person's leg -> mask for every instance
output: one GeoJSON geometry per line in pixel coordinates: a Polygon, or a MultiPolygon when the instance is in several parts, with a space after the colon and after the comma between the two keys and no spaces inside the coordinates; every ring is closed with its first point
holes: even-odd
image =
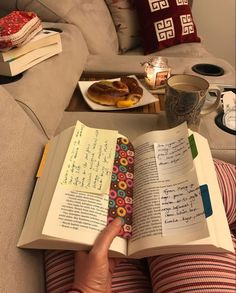
{"type": "MultiPolygon", "coordinates": [[[[153,289],[153,292],[160,293],[165,292],[176,293],[193,292],[216,293],[236,293],[236,253],[230,253],[221,254],[211,253],[206,253],[204,254],[176,254],[159,256],[153,257],[148,259],[149,266],[153,289]]],[[[218,180],[222,195],[228,222],[232,232],[232,229],[235,225],[236,221],[236,181],[235,166],[218,160],[214,160],[218,180]]],[[[235,237],[232,233],[232,239],[236,250],[236,242],[235,237]]]]}
{"type": "Polygon", "coordinates": [[[220,160],[214,159],[214,163],[216,171],[218,181],[222,196],[226,214],[229,225],[231,229],[235,227],[236,221],[236,166],[233,165],[222,161],[220,160]]]}
{"type": "Polygon", "coordinates": [[[46,250],[44,254],[45,279],[45,285],[47,293],[60,293],[65,292],[71,288],[73,283],[74,277],[74,251],[60,250],[46,250]]]}
{"type": "Polygon", "coordinates": [[[115,270],[112,277],[112,292],[117,293],[151,293],[152,291],[151,283],[150,278],[147,262],[144,260],[129,260],[122,262],[116,266],[115,270]]]}
{"type": "MultiPolygon", "coordinates": [[[[46,250],[45,253],[45,260],[46,288],[46,292],[51,293],[61,293],[65,292],[71,288],[73,283],[74,275],[74,251],[62,251],[46,250]]],[[[114,273],[112,277],[112,292],[117,293],[147,293],[152,292],[150,279],[147,262],[144,260],[128,260],[122,262],[116,266],[114,273]]]]}
{"type": "MultiPolygon", "coordinates": [[[[223,254],[218,254],[206,253],[204,254],[176,254],[153,257],[148,259],[153,289],[153,292],[158,293],[166,292],[175,293],[193,292],[216,293],[236,293],[235,269],[236,261],[235,254],[231,253],[223,254]]],[[[236,241],[235,243],[235,249],[236,247],[236,241]]]]}

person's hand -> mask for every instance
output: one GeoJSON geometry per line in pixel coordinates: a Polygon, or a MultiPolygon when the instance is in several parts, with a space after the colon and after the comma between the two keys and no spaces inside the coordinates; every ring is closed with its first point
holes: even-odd
{"type": "Polygon", "coordinates": [[[73,287],[79,289],[84,293],[106,293],[111,292],[111,284],[112,274],[116,265],[119,263],[119,259],[108,258],[108,250],[113,240],[118,234],[120,230],[122,224],[121,219],[117,218],[107,226],[100,234],[96,240],[94,245],[90,252],[80,251],[75,253],[75,274],[73,287]]]}

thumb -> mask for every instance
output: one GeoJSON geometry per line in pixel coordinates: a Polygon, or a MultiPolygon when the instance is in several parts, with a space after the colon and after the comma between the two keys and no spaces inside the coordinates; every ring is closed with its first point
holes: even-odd
{"type": "Polygon", "coordinates": [[[99,253],[100,256],[106,256],[108,252],[108,250],[113,240],[118,234],[121,228],[122,224],[123,224],[121,219],[118,217],[117,217],[100,233],[96,240],[91,252],[95,253],[99,253]]]}

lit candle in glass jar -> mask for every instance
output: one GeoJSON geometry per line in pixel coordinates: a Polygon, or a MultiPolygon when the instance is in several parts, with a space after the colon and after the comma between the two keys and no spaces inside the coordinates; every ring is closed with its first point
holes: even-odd
{"type": "Polygon", "coordinates": [[[168,63],[167,58],[161,57],[155,57],[144,63],[145,75],[145,81],[150,89],[155,89],[165,85],[166,81],[170,76],[171,69],[168,65],[168,63]]]}

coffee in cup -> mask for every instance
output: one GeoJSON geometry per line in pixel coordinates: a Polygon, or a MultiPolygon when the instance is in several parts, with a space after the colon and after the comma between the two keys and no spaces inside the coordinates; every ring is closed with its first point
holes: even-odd
{"type": "Polygon", "coordinates": [[[165,108],[167,119],[170,127],[176,126],[186,121],[189,127],[193,130],[197,131],[200,123],[200,117],[213,111],[219,106],[221,95],[221,90],[217,87],[210,87],[209,83],[204,79],[200,77],[192,75],[182,74],[178,74],[170,77],[167,81],[166,85],[165,108]],[[208,94],[209,90],[214,91],[216,95],[214,102],[209,105],[204,105],[206,100],[206,95],[208,94]]]}

